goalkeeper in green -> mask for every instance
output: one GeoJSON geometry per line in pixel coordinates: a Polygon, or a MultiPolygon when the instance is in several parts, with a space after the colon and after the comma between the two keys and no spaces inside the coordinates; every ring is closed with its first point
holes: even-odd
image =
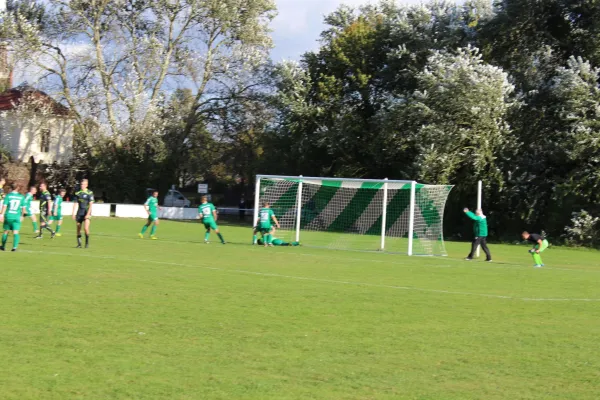
{"type": "Polygon", "coordinates": [[[202,196],[202,203],[198,208],[198,212],[206,230],[204,242],[208,245],[209,241],[210,233],[211,229],[217,234],[222,244],[226,244],[225,240],[220,232],[218,225],[216,223],[217,218],[217,214],[216,209],[213,204],[208,202],[207,196],[202,196]]]}
{"type": "Polygon", "coordinates": [[[150,236],[151,240],[157,240],[157,237],[155,235],[157,227],[159,224],[158,211],[160,208],[158,204],[158,198],[159,192],[156,190],[154,190],[151,195],[144,204],[145,211],[148,213],[148,217],[147,222],[143,227],[140,233],[139,232],[139,237],[143,239],[145,233],[150,225],[152,225],[150,236]]]}
{"type": "Polygon", "coordinates": [[[272,246],[274,228],[272,224],[273,222],[279,230],[280,226],[274,212],[270,207],[269,202],[263,202],[263,208],[259,212],[259,216],[256,222],[256,227],[253,239],[253,243],[258,243],[256,239],[256,232],[260,232],[264,239],[264,247],[272,246]]]}
{"type": "Polygon", "coordinates": [[[539,268],[544,266],[541,256],[541,254],[544,250],[548,248],[549,244],[547,240],[541,235],[524,231],[522,234],[522,238],[534,244],[533,248],[528,251],[531,253],[535,263],[534,267],[539,268]]]}

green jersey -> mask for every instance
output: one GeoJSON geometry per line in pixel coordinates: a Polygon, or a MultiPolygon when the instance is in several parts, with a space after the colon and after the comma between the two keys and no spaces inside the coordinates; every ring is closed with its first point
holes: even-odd
{"type": "Polygon", "coordinates": [[[62,206],[63,200],[62,196],[58,195],[57,195],[53,204],[53,215],[61,216],[62,214],[62,206]]]}
{"type": "Polygon", "coordinates": [[[32,200],[33,202],[33,196],[32,194],[28,192],[25,196],[24,199],[25,206],[28,212],[30,211],[32,200]]]}
{"type": "Polygon", "coordinates": [[[479,216],[470,211],[466,212],[466,214],[468,217],[474,221],[474,233],[475,237],[488,237],[488,230],[487,219],[485,215],[479,216]]]}
{"type": "Polygon", "coordinates": [[[201,204],[198,208],[198,211],[201,216],[202,220],[203,223],[215,222],[213,213],[216,209],[212,203],[203,203],[205,204],[201,204]]]}
{"type": "Polygon", "coordinates": [[[143,204],[148,207],[150,214],[155,216],[157,214],[158,208],[158,200],[155,196],[151,196],[146,200],[147,201],[143,204]]]}
{"type": "Polygon", "coordinates": [[[25,199],[23,195],[17,192],[11,192],[4,197],[3,203],[6,207],[5,218],[8,220],[20,220],[22,215],[22,210],[25,205],[25,199]]]}
{"type": "Polygon", "coordinates": [[[263,229],[270,229],[272,226],[272,219],[274,215],[275,215],[273,210],[269,208],[262,208],[259,212],[259,227],[263,229]]]}

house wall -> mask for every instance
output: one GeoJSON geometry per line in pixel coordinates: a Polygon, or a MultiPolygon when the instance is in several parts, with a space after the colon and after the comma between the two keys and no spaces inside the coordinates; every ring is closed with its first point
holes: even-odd
{"type": "Polygon", "coordinates": [[[33,156],[36,162],[47,164],[55,162],[68,162],[72,157],[74,120],[68,118],[49,116],[51,117],[33,115],[28,117],[21,115],[17,116],[14,112],[5,112],[0,118],[0,143],[9,149],[16,160],[26,162],[33,156]],[[41,145],[42,133],[47,128],[50,132],[50,144],[48,153],[42,151],[41,145]]]}

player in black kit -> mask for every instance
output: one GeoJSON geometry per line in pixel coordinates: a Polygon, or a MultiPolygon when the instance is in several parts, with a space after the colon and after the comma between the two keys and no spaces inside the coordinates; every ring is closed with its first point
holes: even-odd
{"type": "Polygon", "coordinates": [[[82,239],[81,230],[83,224],[85,235],[85,247],[89,248],[90,225],[90,221],[94,200],[94,196],[92,191],[88,189],[88,179],[83,179],[80,185],[81,189],[75,193],[75,199],[77,205],[73,207],[73,211],[72,218],[77,222],[77,248],[81,248],[82,244],[81,237],[82,239]]]}

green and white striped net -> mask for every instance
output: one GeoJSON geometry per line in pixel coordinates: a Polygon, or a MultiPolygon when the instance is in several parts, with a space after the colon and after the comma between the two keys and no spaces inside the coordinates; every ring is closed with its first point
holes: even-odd
{"type": "MultiPolygon", "coordinates": [[[[260,178],[260,203],[268,200],[281,225],[275,236],[287,240],[295,240],[298,204],[301,206],[300,221],[300,241],[304,245],[337,249],[374,251],[381,249],[382,224],[383,218],[384,181],[363,181],[327,180],[300,178],[260,178]],[[302,181],[301,200],[297,195],[302,181]]],[[[415,212],[413,238],[413,255],[446,255],[443,237],[443,217],[445,204],[452,186],[416,184],[415,195],[415,212]]],[[[387,198],[385,240],[385,251],[403,253],[408,252],[408,242],[411,183],[391,183],[387,184],[387,198]]]]}

